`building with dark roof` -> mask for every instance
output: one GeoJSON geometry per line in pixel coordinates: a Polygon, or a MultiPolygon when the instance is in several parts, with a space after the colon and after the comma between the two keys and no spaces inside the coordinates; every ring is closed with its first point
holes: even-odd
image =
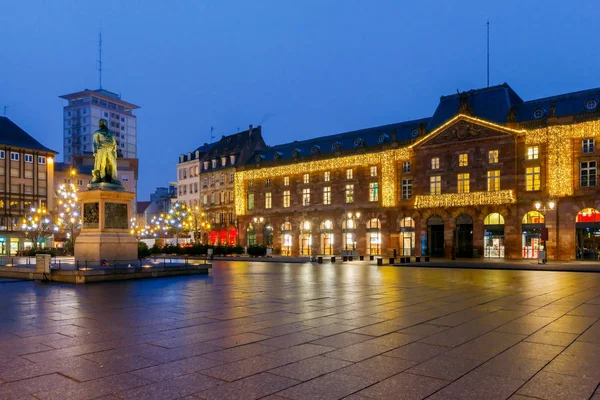
{"type": "Polygon", "coordinates": [[[235,171],[238,165],[245,165],[257,151],[266,147],[262,134],[262,127],[254,127],[250,125],[248,130],[224,136],[217,142],[205,145],[186,155],[182,154],[179,159],[178,168],[178,194],[177,201],[183,202],[190,208],[199,214],[200,218],[196,218],[199,224],[210,224],[210,230],[202,230],[201,239],[204,243],[221,244],[237,244],[237,225],[235,216],[233,191],[235,171]]]}
{"type": "Polygon", "coordinates": [[[595,145],[600,135],[600,88],[525,101],[506,83],[500,85],[442,96],[431,117],[256,149],[245,165],[238,165],[235,174],[235,205],[241,244],[265,244],[284,254],[311,256],[337,254],[372,256],[419,256],[504,258],[597,259],[600,245],[600,202],[598,194],[598,164],[600,157],[595,145]]]}
{"type": "Polygon", "coordinates": [[[29,212],[32,207],[52,209],[54,196],[54,157],[58,153],[46,147],[6,117],[0,117],[0,256],[15,255],[24,249],[33,247],[31,240],[26,236],[21,227],[21,221],[24,215],[29,212]]]}

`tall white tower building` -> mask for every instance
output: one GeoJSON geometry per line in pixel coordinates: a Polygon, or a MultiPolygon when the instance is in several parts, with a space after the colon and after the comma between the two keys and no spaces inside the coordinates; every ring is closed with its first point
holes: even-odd
{"type": "Polygon", "coordinates": [[[86,89],[83,91],[61,96],[59,97],[68,100],[68,104],[64,108],[64,126],[63,159],[65,163],[72,164],[74,155],[89,155],[93,152],[92,141],[93,132],[98,129],[98,120],[107,119],[109,129],[115,133],[118,147],[118,157],[137,159],[137,120],[132,111],[140,107],[122,100],[120,95],[103,89],[93,90],[86,89]]]}

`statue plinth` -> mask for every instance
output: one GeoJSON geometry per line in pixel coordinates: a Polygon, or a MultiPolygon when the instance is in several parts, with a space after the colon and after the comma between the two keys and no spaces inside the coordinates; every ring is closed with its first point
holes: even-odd
{"type": "Polygon", "coordinates": [[[80,265],[99,266],[103,260],[111,264],[115,261],[131,264],[137,260],[137,242],[134,236],[130,234],[129,222],[131,217],[131,203],[134,197],[134,193],[118,190],[107,190],[115,184],[100,183],[97,190],[80,191],[79,196],[82,203],[82,225],[81,232],[75,241],[75,259],[80,265]]]}

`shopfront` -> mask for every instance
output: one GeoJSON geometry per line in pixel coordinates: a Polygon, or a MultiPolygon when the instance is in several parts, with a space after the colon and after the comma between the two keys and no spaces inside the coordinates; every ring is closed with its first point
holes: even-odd
{"type": "Polygon", "coordinates": [[[312,235],[311,231],[312,225],[309,221],[302,221],[300,228],[300,255],[307,256],[311,256],[312,239],[312,235]]]}
{"type": "Polygon", "coordinates": [[[368,221],[366,229],[367,233],[368,255],[381,255],[381,246],[382,242],[381,235],[381,223],[379,219],[373,218],[368,221]]]}
{"type": "Polygon", "coordinates": [[[531,211],[524,215],[522,222],[522,257],[529,259],[536,259],[540,257],[540,252],[543,248],[541,239],[542,231],[545,226],[545,222],[544,215],[538,211],[531,211]]]}
{"type": "Polygon", "coordinates": [[[247,246],[253,246],[257,245],[256,238],[256,234],[254,225],[250,224],[247,229],[247,246]]]}
{"type": "Polygon", "coordinates": [[[342,225],[343,239],[343,250],[349,251],[356,250],[356,220],[352,219],[353,218],[349,218],[344,220],[342,225]]]}
{"type": "Polygon", "coordinates": [[[281,254],[286,256],[290,256],[292,254],[292,250],[293,236],[292,226],[290,222],[284,222],[281,226],[281,254]]]}
{"type": "Polygon", "coordinates": [[[399,222],[399,247],[401,256],[411,256],[415,255],[415,221],[410,217],[404,217],[399,222]]]}
{"type": "Polygon", "coordinates": [[[331,220],[326,220],[321,223],[320,228],[320,251],[322,255],[333,255],[334,233],[333,224],[331,220]]]}
{"type": "Polygon", "coordinates": [[[590,260],[597,261],[600,257],[600,213],[598,210],[591,208],[586,208],[579,212],[576,218],[576,258],[582,260],[590,260]]]}
{"type": "Polygon", "coordinates": [[[484,258],[505,258],[504,245],[504,228],[505,222],[503,216],[498,213],[491,213],[485,217],[484,222],[484,258]]]}

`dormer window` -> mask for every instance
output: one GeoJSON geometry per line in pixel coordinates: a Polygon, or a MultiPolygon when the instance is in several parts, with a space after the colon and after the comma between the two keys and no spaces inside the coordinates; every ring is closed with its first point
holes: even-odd
{"type": "Polygon", "coordinates": [[[212,167],[214,170],[217,166],[217,161],[218,160],[214,159],[212,161],[212,167]]]}
{"type": "Polygon", "coordinates": [[[180,155],[179,159],[181,164],[183,161],[184,163],[184,155],[180,155]]]}
{"type": "Polygon", "coordinates": [[[208,161],[204,161],[204,170],[208,170],[209,168],[209,163],[208,161]]]}
{"type": "Polygon", "coordinates": [[[543,117],[544,115],[544,111],[541,109],[536,109],[533,114],[533,115],[535,119],[539,119],[543,117]]]}
{"type": "Polygon", "coordinates": [[[230,164],[233,165],[235,164],[235,155],[230,155],[230,164]]]}
{"type": "Polygon", "coordinates": [[[199,151],[196,151],[195,154],[196,159],[200,158],[199,157],[199,151]]]}
{"type": "Polygon", "coordinates": [[[597,104],[596,100],[592,99],[586,103],[586,109],[588,110],[592,110],[596,109],[597,105],[597,104]]]}
{"type": "Polygon", "coordinates": [[[222,167],[226,166],[227,157],[226,159],[226,157],[222,157],[221,159],[221,163],[222,167]]]}

